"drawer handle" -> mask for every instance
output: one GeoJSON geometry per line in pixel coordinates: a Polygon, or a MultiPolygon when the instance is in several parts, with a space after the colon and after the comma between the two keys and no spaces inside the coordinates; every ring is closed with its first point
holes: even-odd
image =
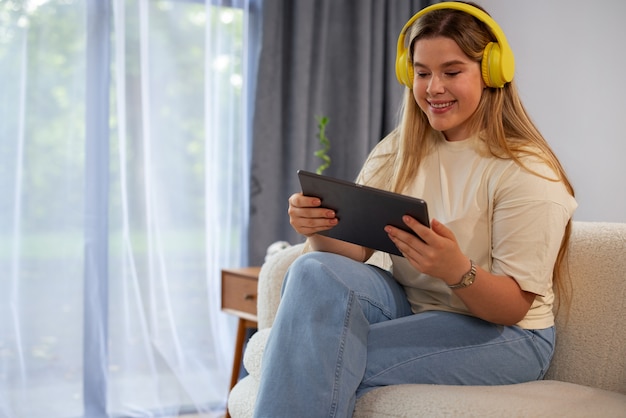
{"type": "Polygon", "coordinates": [[[253,300],[257,297],[256,296],[255,294],[251,294],[247,293],[248,294],[244,294],[244,300],[251,301],[249,300],[253,300]]]}

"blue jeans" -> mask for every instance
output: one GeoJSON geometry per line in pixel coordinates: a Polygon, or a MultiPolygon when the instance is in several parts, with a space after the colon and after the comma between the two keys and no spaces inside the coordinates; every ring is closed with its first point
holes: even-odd
{"type": "Polygon", "coordinates": [[[264,353],[260,384],[254,416],[264,418],[351,417],[357,399],[368,391],[381,386],[409,383],[461,385],[503,385],[541,379],[548,368],[553,352],[555,335],[554,329],[528,330],[515,326],[500,326],[470,316],[437,311],[413,314],[403,289],[389,272],[330,253],[309,253],[297,259],[290,268],[285,279],[282,298],[264,353]]]}

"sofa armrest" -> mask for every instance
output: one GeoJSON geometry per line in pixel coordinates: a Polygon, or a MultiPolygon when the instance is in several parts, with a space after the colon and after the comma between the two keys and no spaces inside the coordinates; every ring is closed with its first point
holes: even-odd
{"type": "Polygon", "coordinates": [[[278,308],[283,280],[288,268],[295,259],[302,254],[304,248],[304,244],[299,244],[286,248],[269,257],[264,263],[259,274],[258,295],[257,305],[258,327],[260,329],[268,328],[272,326],[278,308]]]}
{"type": "Polygon", "coordinates": [[[626,318],[626,223],[583,222],[578,221],[573,223],[566,274],[568,274],[572,287],[572,301],[570,309],[561,309],[556,317],[557,337],[555,354],[546,378],[580,384],[618,392],[626,394],[626,329],[624,325],[626,318]]]}

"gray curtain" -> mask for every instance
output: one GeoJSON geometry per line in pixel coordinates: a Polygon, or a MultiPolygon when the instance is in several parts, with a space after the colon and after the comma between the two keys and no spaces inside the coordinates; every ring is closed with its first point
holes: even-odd
{"type": "Polygon", "coordinates": [[[418,10],[431,3],[425,0],[263,0],[261,45],[255,93],[252,138],[253,142],[249,237],[250,263],[261,264],[268,245],[281,239],[294,244],[303,240],[290,227],[287,213],[288,196],[300,190],[296,173],[298,169],[315,170],[322,161],[313,154],[321,147],[318,141],[316,116],[327,116],[329,120],[326,131],[331,143],[330,156],[333,162],[323,174],[350,180],[354,179],[372,147],[395,127],[403,91],[395,76],[396,43],[399,32],[408,19],[418,10]]]}

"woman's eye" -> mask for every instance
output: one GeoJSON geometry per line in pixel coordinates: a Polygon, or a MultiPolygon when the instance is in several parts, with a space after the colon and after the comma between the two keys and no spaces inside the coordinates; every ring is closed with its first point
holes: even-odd
{"type": "Polygon", "coordinates": [[[451,77],[453,77],[461,73],[459,72],[461,71],[453,71],[449,72],[446,72],[445,75],[451,77]]]}
{"type": "Polygon", "coordinates": [[[422,72],[417,72],[416,75],[418,78],[424,78],[428,76],[428,73],[422,72]]]}

